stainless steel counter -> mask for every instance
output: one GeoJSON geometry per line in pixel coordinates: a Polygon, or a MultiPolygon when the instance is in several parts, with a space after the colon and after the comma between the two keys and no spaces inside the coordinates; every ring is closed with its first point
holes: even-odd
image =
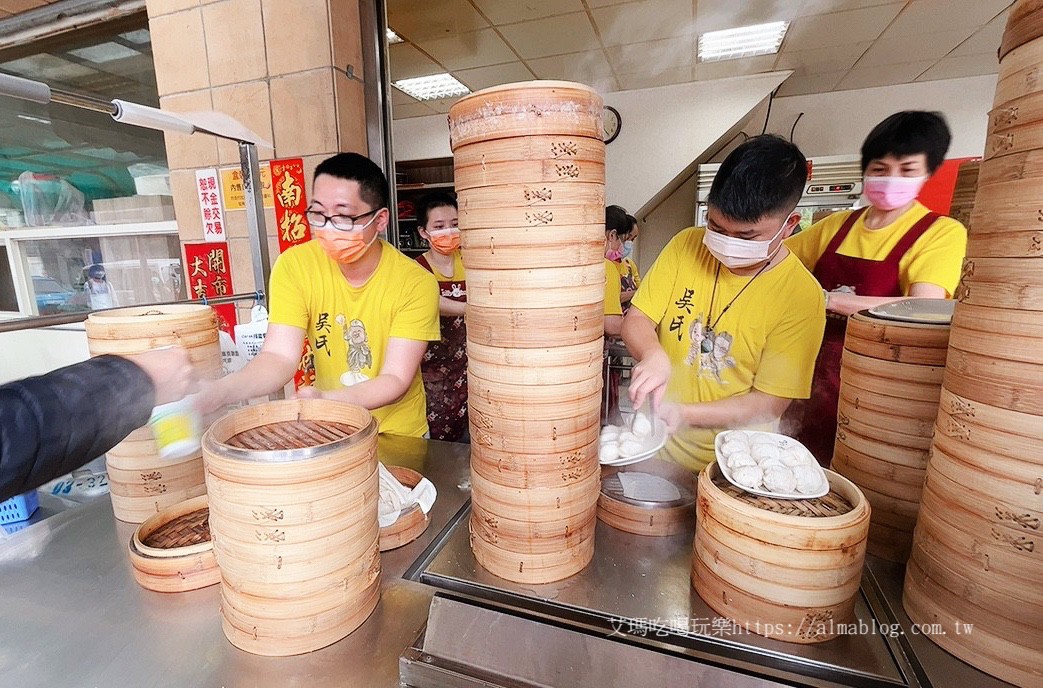
{"type": "MultiPolygon", "coordinates": [[[[847,636],[816,646],[789,645],[750,634],[729,632],[691,589],[688,574],[692,532],[664,539],[629,535],[598,524],[595,562],[576,577],[547,586],[519,586],[497,578],[477,567],[467,544],[468,446],[395,438],[381,441],[381,459],[422,471],[439,489],[431,525],[419,541],[382,555],[383,585],[380,605],[359,630],[333,646],[299,657],[264,658],[238,650],[225,640],[220,627],[218,587],[172,595],[146,591],[134,583],[125,550],[134,527],[114,521],[107,499],[59,513],[0,541],[0,686],[120,686],[309,686],[399,686],[400,655],[425,660],[416,643],[422,642],[435,592],[500,615],[498,645],[521,658],[523,647],[540,647],[564,629],[577,629],[619,658],[650,647],[662,660],[664,676],[669,661],[704,668],[704,684],[725,687],[753,685],[997,687],[1006,686],[955,659],[922,636],[915,636],[900,606],[902,568],[872,560],[866,568],[857,617],[877,631],[847,636]],[[502,635],[515,616],[539,620],[526,626],[515,624],[528,638],[502,635]],[[882,624],[899,624],[903,630],[894,637],[878,632],[882,624]]],[[[460,638],[492,640],[476,617],[460,638]]],[[[577,671],[592,668],[593,653],[580,658],[577,671]]]]}

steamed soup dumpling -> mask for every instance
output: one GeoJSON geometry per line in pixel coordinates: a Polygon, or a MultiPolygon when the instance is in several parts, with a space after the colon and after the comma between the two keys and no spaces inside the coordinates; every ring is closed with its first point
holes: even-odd
{"type": "Polygon", "coordinates": [[[618,436],[618,442],[621,444],[628,441],[639,441],[638,436],[634,433],[630,431],[626,430],[622,430],[618,436]]]}
{"type": "Polygon", "coordinates": [[[814,466],[816,462],[815,459],[799,447],[793,447],[782,451],[780,458],[785,465],[790,467],[803,466],[814,466]]]}
{"type": "Polygon", "coordinates": [[[644,445],[637,439],[620,440],[618,453],[620,457],[629,457],[637,455],[644,451],[644,445]]]}
{"type": "Polygon", "coordinates": [[[652,424],[649,418],[643,414],[638,413],[634,418],[632,425],[632,433],[638,437],[646,437],[652,433],[652,424]]]}
{"type": "Polygon", "coordinates": [[[758,465],[756,460],[747,452],[740,452],[728,456],[725,460],[729,468],[734,471],[736,469],[743,466],[754,466],[758,465]]]}
{"type": "Polygon", "coordinates": [[[823,486],[823,475],[818,467],[807,465],[798,465],[791,468],[795,481],[796,491],[802,494],[813,494],[820,491],[823,486]]]}
{"type": "Polygon", "coordinates": [[[739,485],[748,488],[758,488],[761,484],[763,477],[763,473],[760,467],[754,465],[750,465],[738,467],[732,471],[732,479],[739,485]]]}
{"type": "Polygon", "coordinates": [[[609,462],[617,460],[619,457],[619,448],[617,443],[613,441],[602,443],[602,444],[599,450],[599,462],[609,462]]]}
{"type": "Polygon", "coordinates": [[[752,434],[749,439],[749,443],[752,445],[769,445],[778,448],[779,442],[777,438],[764,434],[752,434]]]}
{"type": "Polygon", "coordinates": [[[765,459],[764,459],[757,462],[760,467],[764,470],[766,470],[771,467],[785,467],[785,465],[782,461],[780,457],[770,457],[765,459]]]}
{"type": "Polygon", "coordinates": [[[726,458],[736,454],[749,452],[749,446],[745,441],[736,439],[728,439],[721,445],[721,452],[726,458]]]}
{"type": "Polygon", "coordinates": [[[765,487],[768,491],[780,493],[793,493],[796,487],[796,479],[793,472],[790,468],[783,466],[772,466],[764,470],[764,476],[763,480],[765,487]]]}
{"type": "Polygon", "coordinates": [[[601,429],[600,436],[602,441],[609,440],[617,440],[620,433],[620,428],[614,425],[606,425],[601,429]]]}

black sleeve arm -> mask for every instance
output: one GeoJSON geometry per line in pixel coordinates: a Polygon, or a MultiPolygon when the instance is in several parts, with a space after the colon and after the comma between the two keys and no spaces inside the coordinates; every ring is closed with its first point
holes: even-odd
{"type": "Polygon", "coordinates": [[[0,386],[0,501],[36,488],[79,467],[109,450],[132,431],[147,422],[154,404],[155,390],[152,381],[143,370],[129,360],[114,356],[102,356],[39,376],[0,386]]]}

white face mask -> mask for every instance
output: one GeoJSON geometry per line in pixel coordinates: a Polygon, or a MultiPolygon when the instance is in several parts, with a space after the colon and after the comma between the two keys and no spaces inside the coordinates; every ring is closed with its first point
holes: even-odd
{"type": "Polygon", "coordinates": [[[789,221],[788,216],[785,222],[771,239],[763,241],[740,239],[706,229],[704,236],[703,243],[713,256],[729,269],[738,269],[748,267],[771,260],[781,247],[781,243],[775,251],[771,251],[771,245],[786,228],[789,221]]]}

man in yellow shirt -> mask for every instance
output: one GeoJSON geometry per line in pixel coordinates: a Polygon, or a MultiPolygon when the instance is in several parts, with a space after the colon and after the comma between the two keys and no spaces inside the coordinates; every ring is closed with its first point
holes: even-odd
{"type": "Polygon", "coordinates": [[[356,153],[342,153],[325,160],[316,169],[307,217],[315,239],[285,251],[276,262],[270,280],[270,318],[262,351],[243,369],[216,382],[204,392],[200,405],[205,410],[278,391],[294,377],[306,335],[314,353],[316,387],[299,389],[299,398],[320,397],[358,404],[372,410],[382,433],[421,437],[427,433],[426,408],[420,365],[429,341],[439,341],[438,285],[433,275],[378,237],[389,221],[387,178],[375,163],[356,153]]]}
{"type": "Polygon", "coordinates": [[[860,210],[835,213],[788,240],[787,247],[810,269],[826,293],[827,324],[823,344],[817,360],[812,395],[807,403],[792,406],[787,415],[787,425],[799,430],[796,435],[824,466],[831,463],[835,439],[840,380],[840,362],[848,314],[908,297],[949,299],[957,288],[967,241],[967,231],[958,221],[932,213],[915,199],[926,181],[942,163],[951,138],[946,122],[937,113],[909,111],[896,113],[877,125],[864,141],[861,151],[865,195],[871,205],[860,210]]]}
{"type": "Polygon", "coordinates": [[[681,428],[667,443],[666,456],[696,472],[714,459],[713,439],[721,429],[769,425],[778,419],[793,400],[809,396],[813,365],[824,326],[824,296],[813,278],[783,243],[801,219],[794,210],[806,182],[807,162],[796,146],[776,136],[756,136],[735,149],[721,165],[711,187],[706,229],[684,229],[670,241],[645,277],[624,320],[623,338],[632,356],[639,361],[633,371],[630,393],[635,408],[640,408],[648,397],[668,426],[681,428]]]}

